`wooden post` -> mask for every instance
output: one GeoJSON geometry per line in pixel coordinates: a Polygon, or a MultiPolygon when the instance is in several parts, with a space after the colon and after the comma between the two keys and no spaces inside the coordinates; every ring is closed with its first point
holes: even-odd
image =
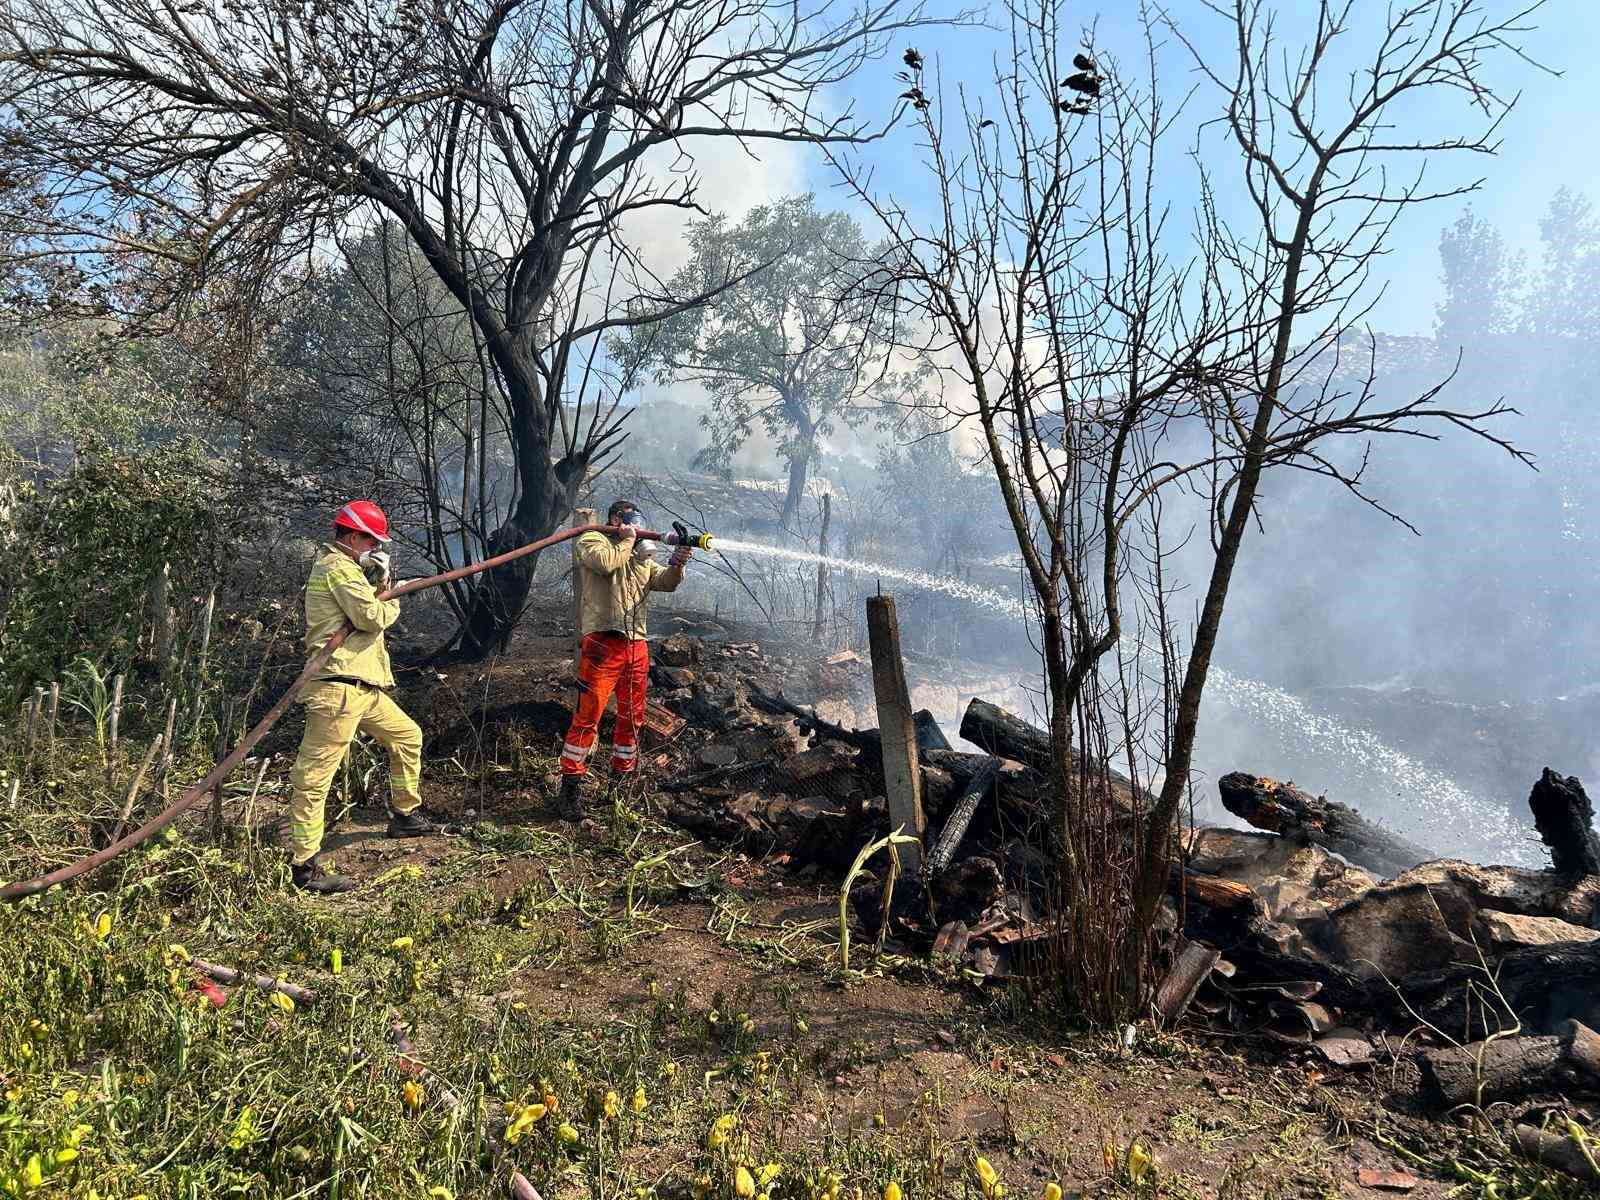
{"type": "Polygon", "coordinates": [[[43,686],[36,686],[27,710],[28,714],[26,727],[25,748],[27,759],[31,761],[38,726],[43,712],[45,692],[43,686]]]}
{"type": "MultiPolygon", "coordinates": [[[[577,556],[577,538],[572,541],[572,570],[571,577],[574,653],[574,671],[575,675],[581,657],[582,631],[583,580],[577,556]]],[[[573,527],[596,523],[596,510],[587,508],[574,509],[573,527]]]]}
{"type": "Polygon", "coordinates": [[[112,790],[115,776],[115,766],[118,750],[119,728],[124,682],[124,676],[120,673],[115,677],[110,711],[109,740],[106,750],[105,766],[107,775],[107,791],[112,790]]]}
{"type": "Polygon", "coordinates": [[[867,620],[875,695],[882,746],[883,769],[891,830],[903,827],[907,834],[918,839],[918,846],[905,846],[908,871],[919,871],[921,842],[925,832],[916,730],[902,658],[895,604],[892,596],[874,596],[867,599],[867,620]]]}

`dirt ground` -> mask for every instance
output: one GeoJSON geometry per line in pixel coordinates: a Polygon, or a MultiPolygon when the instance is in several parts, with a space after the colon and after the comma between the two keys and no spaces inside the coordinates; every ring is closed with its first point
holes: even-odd
{"type": "Polygon", "coordinates": [[[1140,1027],[1130,1051],[1112,1034],[1071,1028],[1048,997],[976,980],[904,955],[857,946],[851,975],[838,970],[838,882],[797,879],[780,859],[755,859],[697,844],[682,831],[605,814],[576,830],[546,812],[570,651],[566,638],[540,632],[537,625],[489,667],[410,677],[405,701],[435,740],[457,747],[452,759],[429,758],[429,807],[463,824],[455,835],[401,842],[385,840],[379,813],[359,808],[338,824],[328,847],[341,871],[369,881],[406,867],[421,868],[426,904],[443,910],[469,888],[486,889],[503,911],[549,886],[577,903],[533,919],[556,924],[570,951],[521,968],[492,1002],[518,1005],[540,1018],[600,1029],[643,1022],[661,995],[677,995],[697,1010],[750,1019],[756,1039],[791,1038],[805,1050],[789,1094],[773,1118],[800,1140],[827,1130],[957,1147],[993,1162],[1013,1196],[1035,1196],[1053,1179],[1071,1193],[1155,1190],[1172,1196],[1444,1196],[1479,1191],[1453,1129],[1424,1122],[1408,1110],[1405,1070],[1393,1065],[1344,1074],[1304,1048],[1140,1027]],[[460,729],[470,713],[513,702],[531,706],[514,750],[500,728],[475,767],[466,765],[460,729]],[[616,929],[617,897],[631,873],[640,884],[636,919],[616,929]],[[1154,1157],[1153,1168],[1129,1171],[1134,1146],[1154,1157]],[[668,862],[640,875],[637,863],[670,850],[668,862]],[[503,848],[513,834],[524,848],[503,848]]]}

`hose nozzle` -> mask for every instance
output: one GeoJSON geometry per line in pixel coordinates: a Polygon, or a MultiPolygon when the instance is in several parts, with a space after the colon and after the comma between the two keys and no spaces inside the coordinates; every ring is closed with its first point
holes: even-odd
{"type": "Polygon", "coordinates": [[[662,539],[664,543],[671,545],[686,545],[696,549],[710,551],[714,537],[708,532],[691,533],[682,523],[674,522],[672,531],[666,534],[662,539]]]}

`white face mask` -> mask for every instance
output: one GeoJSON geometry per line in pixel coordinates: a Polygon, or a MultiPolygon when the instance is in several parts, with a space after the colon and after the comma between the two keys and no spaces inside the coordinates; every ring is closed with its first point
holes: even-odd
{"type": "Polygon", "coordinates": [[[655,552],[655,542],[641,539],[636,541],[633,551],[633,555],[636,560],[649,560],[654,558],[655,552]]]}

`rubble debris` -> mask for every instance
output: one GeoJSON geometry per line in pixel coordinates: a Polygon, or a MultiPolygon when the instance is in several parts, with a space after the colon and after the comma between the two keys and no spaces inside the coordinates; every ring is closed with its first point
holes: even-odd
{"type": "Polygon", "coordinates": [[[1315,1039],[1312,1046],[1326,1062],[1333,1066],[1348,1070],[1371,1065],[1376,1057],[1376,1051],[1371,1038],[1360,1030],[1347,1026],[1338,1026],[1315,1039]]]}
{"type": "Polygon", "coordinates": [[[1600,1094],[1600,1036],[1579,1021],[1567,1021],[1559,1034],[1548,1036],[1515,1036],[1424,1051],[1420,1058],[1422,1096],[1436,1108],[1451,1108],[1465,1104],[1477,1105],[1543,1092],[1600,1094]]]}
{"type": "Polygon", "coordinates": [[[1218,781],[1222,804],[1230,812],[1254,826],[1299,842],[1321,846],[1386,877],[1395,875],[1438,856],[1362,817],[1356,809],[1306,792],[1290,783],[1233,771],[1218,781]]]}
{"type": "Polygon", "coordinates": [[[965,954],[970,938],[970,933],[965,921],[948,921],[941,927],[935,939],[931,953],[935,957],[941,956],[953,959],[959,959],[965,954]]]}
{"type": "Polygon", "coordinates": [[[1361,1187],[1377,1190],[1408,1192],[1415,1189],[1421,1183],[1418,1178],[1402,1170],[1365,1167],[1359,1167],[1357,1171],[1357,1181],[1361,1187]]]}
{"type": "Polygon", "coordinates": [[[1577,776],[1562,777],[1546,766],[1540,778],[1533,786],[1528,801],[1536,827],[1544,844],[1549,847],[1555,873],[1565,877],[1600,876],[1600,839],[1593,827],[1593,806],[1577,776]]]}

